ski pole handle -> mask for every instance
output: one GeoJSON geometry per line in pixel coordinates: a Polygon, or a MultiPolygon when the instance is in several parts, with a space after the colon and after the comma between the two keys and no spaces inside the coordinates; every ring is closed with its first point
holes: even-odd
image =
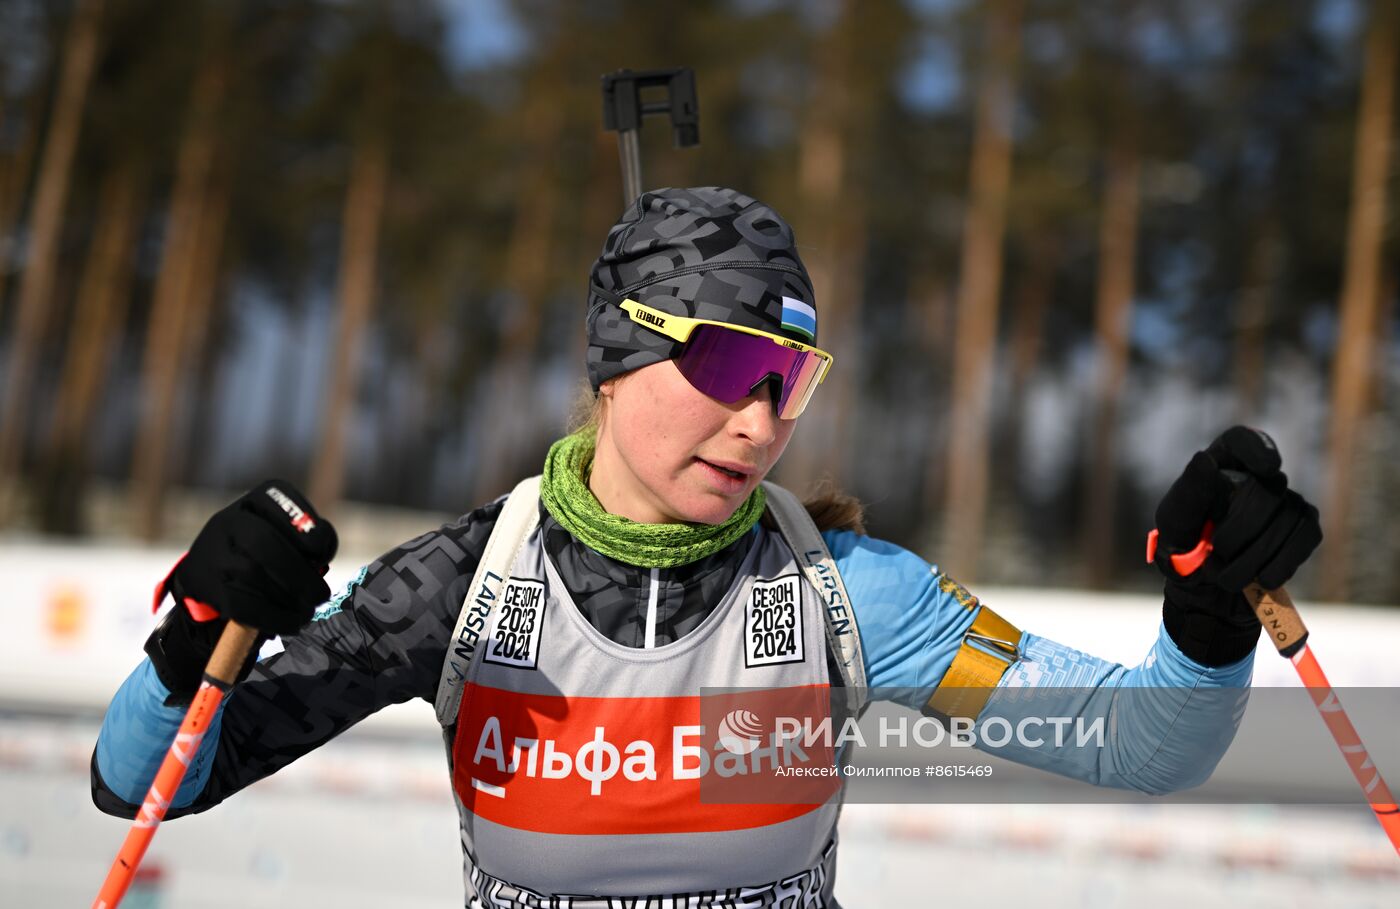
{"type": "Polygon", "coordinates": [[[1246,598],[1281,656],[1291,658],[1307,644],[1308,632],[1288,592],[1281,587],[1270,592],[1257,583],[1251,583],[1244,590],[1246,598]]]}
{"type": "Polygon", "coordinates": [[[221,634],[206,668],[203,680],[139,810],[93,905],[93,909],[111,909],[119,905],[127,890],[160,822],[164,817],[202,740],[226,693],[236,680],[240,669],[257,640],[258,631],[230,620],[221,634]]]}
{"type": "Polygon", "coordinates": [[[221,635],[206,667],[205,680],[226,691],[236,682],[239,671],[259,636],[257,629],[230,620],[221,635]]]}

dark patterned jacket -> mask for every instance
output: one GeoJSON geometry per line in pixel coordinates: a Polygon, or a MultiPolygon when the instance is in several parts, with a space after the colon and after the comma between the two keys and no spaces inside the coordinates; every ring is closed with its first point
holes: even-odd
{"type": "MultiPolygon", "coordinates": [[[[249,678],[226,699],[208,783],[191,804],[169,809],[168,818],[207,810],[239,790],[271,774],[383,707],[417,698],[433,703],[445,654],[464,597],[504,502],[500,499],[402,545],[370,564],[352,585],[299,634],[285,638],[285,650],[255,665],[249,678]]],[[[624,646],[643,647],[652,570],[620,563],[581,544],[540,507],[546,548],[577,605],[597,631],[624,646]]],[[[675,568],[659,569],[655,645],[673,642],[699,625],[731,586],[755,536],[750,533],[717,554],[675,568]]],[[[133,818],[139,806],[120,797],[103,780],[94,754],[91,771],[94,802],[106,813],[133,818]]],[[[831,678],[841,677],[833,665],[831,678]]]]}

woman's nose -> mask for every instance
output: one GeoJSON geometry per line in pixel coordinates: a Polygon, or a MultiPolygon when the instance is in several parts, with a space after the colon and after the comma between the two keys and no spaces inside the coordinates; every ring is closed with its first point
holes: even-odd
{"type": "Polygon", "coordinates": [[[777,396],[776,382],[763,382],[756,391],[741,402],[731,421],[731,425],[736,433],[757,445],[769,445],[776,439],[778,427],[777,396]]]}

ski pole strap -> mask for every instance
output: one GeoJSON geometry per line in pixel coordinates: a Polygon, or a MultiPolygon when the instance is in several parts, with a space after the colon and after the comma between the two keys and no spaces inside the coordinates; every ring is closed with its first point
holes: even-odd
{"type": "Polygon", "coordinates": [[[948,717],[960,717],[976,720],[1007,668],[1019,658],[1019,643],[1021,631],[985,605],[981,605],[948,670],[925,706],[925,711],[948,717]]]}
{"type": "Polygon", "coordinates": [[[539,523],[539,475],[521,481],[510,493],[498,517],[463,602],[445,657],[435,698],[436,715],[441,725],[447,727],[455,723],[464,684],[477,648],[489,633],[491,615],[519,550],[539,523]]]}
{"type": "Polygon", "coordinates": [[[859,716],[869,698],[862,646],[850,599],[835,561],[810,515],[793,493],[771,482],[764,481],[763,486],[767,494],[767,506],[788,545],[794,553],[807,581],[818,591],[823,601],[824,624],[827,644],[839,667],[851,716],[859,716]]]}

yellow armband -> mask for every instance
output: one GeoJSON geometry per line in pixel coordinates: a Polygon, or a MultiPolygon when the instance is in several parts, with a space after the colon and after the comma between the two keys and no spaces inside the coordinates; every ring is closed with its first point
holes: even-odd
{"type": "Polygon", "coordinates": [[[1021,631],[984,604],[977,614],[942,681],[927,703],[925,710],[947,717],[964,717],[975,721],[1007,668],[1019,658],[1019,643],[1021,631]]]}

